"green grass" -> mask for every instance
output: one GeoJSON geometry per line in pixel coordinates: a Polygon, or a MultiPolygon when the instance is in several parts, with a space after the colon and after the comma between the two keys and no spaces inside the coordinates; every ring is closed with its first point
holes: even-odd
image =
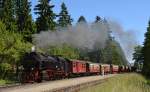
{"type": "Polygon", "coordinates": [[[101,84],[91,87],[88,88],[80,91],[81,92],[150,92],[150,85],[148,85],[148,83],[144,77],[142,75],[134,73],[129,73],[131,74],[122,74],[109,79],[107,79],[109,80],[101,84]]]}
{"type": "Polygon", "coordinates": [[[13,81],[0,79],[0,86],[3,86],[9,84],[13,84],[15,82],[13,81]]]}

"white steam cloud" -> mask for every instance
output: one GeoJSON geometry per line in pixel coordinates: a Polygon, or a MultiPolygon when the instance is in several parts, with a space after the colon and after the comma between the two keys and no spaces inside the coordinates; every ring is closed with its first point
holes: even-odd
{"type": "Polygon", "coordinates": [[[65,43],[75,47],[78,48],[83,49],[87,49],[91,50],[97,48],[103,48],[105,45],[106,41],[108,38],[108,31],[106,26],[103,25],[105,24],[99,24],[101,23],[94,24],[96,23],[89,25],[84,23],[80,23],[75,26],[71,27],[70,27],[63,29],[65,28],[60,28],[60,29],[54,32],[50,31],[43,32],[43,31],[39,34],[37,34],[33,35],[34,39],[34,43],[37,44],[35,45],[41,48],[49,48],[47,47],[52,46],[59,45],[60,46],[65,43]]]}
{"type": "Polygon", "coordinates": [[[137,46],[138,43],[136,39],[136,36],[133,30],[125,31],[123,29],[120,24],[114,21],[108,21],[109,27],[108,29],[108,25],[107,25],[103,23],[98,23],[88,24],[80,23],[74,26],[73,26],[66,28],[58,28],[60,29],[54,32],[50,31],[45,31],[47,32],[42,31],[42,32],[38,34],[34,34],[33,37],[33,41],[34,43],[37,47],[46,49],[50,47],[48,46],[56,46],[54,45],[60,46],[65,43],[77,48],[83,49],[87,49],[90,50],[95,49],[104,48],[108,39],[109,33],[109,31],[112,31],[112,34],[115,38],[120,44],[125,54],[128,61],[131,62],[132,62],[132,55],[134,51],[134,47],[137,46]]]}
{"type": "Polygon", "coordinates": [[[128,31],[123,30],[122,26],[118,23],[114,21],[109,21],[109,25],[110,29],[112,32],[112,33],[117,41],[119,42],[124,52],[126,57],[129,62],[133,62],[132,57],[132,55],[134,51],[134,47],[138,45],[139,44],[137,40],[136,33],[138,31],[132,30],[126,30],[128,31]]]}

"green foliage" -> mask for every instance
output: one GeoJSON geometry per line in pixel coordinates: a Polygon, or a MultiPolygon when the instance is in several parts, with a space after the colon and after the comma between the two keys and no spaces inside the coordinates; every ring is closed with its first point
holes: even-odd
{"type": "Polygon", "coordinates": [[[65,4],[66,3],[62,3],[61,8],[61,12],[59,13],[58,26],[63,27],[68,27],[66,26],[71,25],[72,20],[69,14],[68,13],[67,8],[65,4]]]}
{"type": "Polygon", "coordinates": [[[6,76],[8,72],[10,72],[12,69],[11,65],[7,63],[1,63],[0,66],[0,72],[1,74],[0,79],[5,79],[6,76]]]}
{"type": "Polygon", "coordinates": [[[24,53],[30,51],[31,45],[30,43],[26,43],[23,39],[22,35],[21,35],[17,33],[11,32],[13,31],[6,30],[6,26],[1,22],[0,23],[0,63],[1,67],[5,67],[4,68],[5,69],[1,68],[2,70],[0,70],[1,71],[1,75],[0,76],[4,74],[5,75],[7,71],[4,71],[5,70],[8,70],[5,68],[9,68],[8,71],[10,68],[7,66],[11,66],[12,70],[15,65],[16,67],[16,65],[20,60],[24,53]]]}
{"type": "Polygon", "coordinates": [[[94,86],[91,86],[87,88],[80,91],[78,92],[150,92],[150,85],[147,84],[147,81],[142,75],[138,74],[131,73],[129,74],[123,74],[117,75],[111,78],[109,78],[104,82],[94,86]]]}
{"type": "Polygon", "coordinates": [[[10,71],[11,69],[11,65],[7,63],[4,63],[0,64],[0,70],[3,71],[10,71]]]}
{"type": "Polygon", "coordinates": [[[142,69],[143,61],[142,47],[142,46],[139,45],[134,48],[133,59],[135,62],[134,63],[134,67],[137,67],[135,68],[141,70],[142,69]]]}
{"type": "Polygon", "coordinates": [[[32,39],[31,35],[36,32],[35,31],[35,29],[34,31],[33,26],[32,17],[30,13],[31,11],[30,6],[31,8],[31,3],[27,1],[29,0],[23,0],[20,2],[18,2],[17,7],[17,21],[18,31],[21,32],[26,40],[31,42],[32,40],[32,39]]]}
{"type": "Polygon", "coordinates": [[[102,53],[103,59],[103,63],[115,64],[120,65],[124,64],[125,65],[128,63],[126,59],[122,49],[120,45],[119,46],[119,42],[118,44],[115,40],[110,41],[112,40],[109,40],[106,45],[107,46],[103,49],[102,53]]]}
{"type": "Polygon", "coordinates": [[[2,23],[5,23],[6,27],[7,30],[14,31],[16,30],[16,25],[14,24],[16,24],[14,16],[14,9],[15,5],[14,7],[14,1],[12,0],[4,0],[4,3],[3,8],[1,12],[0,20],[4,22],[2,23]]]}
{"type": "Polygon", "coordinates": [[[145,34],[145,39],[143,49],[144,62],[143,63],[143,72],[146,76],[150,78],[150,20],[147,28],[147,32],[145,34]]]}
{"type": "Polygon", "coordinates": [[[66,44],[61,45],[63,46],[51,46],[49,50],[49,53],[52,55],[61,55],[63,57],[71,59],[78,59],[79,57],[79,53],[77,49],[73,48],[73,47],[66,44]]]}
{"type": "Polygon", "coordinates": [[[38,0],[38,4],[37,4],[34,9],[36,12],[34,13],[38,15],[37,21],[36,19],[37,28],[37,32],[50,30],[54,30],[56,25],[55,21],[54,20],[56,17],[56,15],[52,10],[54,6],[55,5],[49,5],[49,4],[51,0],[38,0]]]}
{"type": "Polygon", "coordinates": [[[139,45],[135,47],[134,50],[133,56],[133,60],[135,60],[135,62],[139,62],[143,60],[142,53],[142,46],[139,45]]]}
{"type": "Polygon", "coordinates": [[[11,84],[15,83],[15,81],[11,81],[6,79],[4,80],[5,79],[0,79],[0,86],[5,86],[7,84],[11,84]]]}
{"type": "Polygon", "coordinates": [[[2,15],[4,5],[4,1],[1,1],[0,6],[0,20],[2,18],[3,14],[2,15]]]}
{"type": "MultiPolygon", "coordinates": [[[[89,61],[95,62],[98,63],[102,63],[103,62],[101,54],[102,52],[102,50],[98,49],[99,50],[95,50],[88,52],[89,61]]],[[[87,57],[86,56],[86,58],[87,58],[87,57]]]]}
{"type": "Polygon", "coordinates": [[[81,50],[83,49],[78,49],[79,59],[83,60],[87,60],[92,62],[101,63],[113,64],[120,65],[127,65],[128,63],[126,59],[123,51],[120,45],[114,40],[110,41],[112,40],[109,40],[105,47],[103,49],[99,49],[87,50],[89,49],[81,50]]]}

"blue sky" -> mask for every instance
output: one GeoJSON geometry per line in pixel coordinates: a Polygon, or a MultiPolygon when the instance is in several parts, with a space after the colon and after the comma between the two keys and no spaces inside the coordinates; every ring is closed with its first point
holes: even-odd
{"type": "MultiPolygon", "coordinates": [[[[142,43],[144,39],[144,33],[145,33],[149,18],[150,18],[150,0],[52,0],[52,4],[54,4],[55,5],[54,10],[55,13],[59,13],[60,11],[60,6],[62,2],[66,2],[65,3],[68,8],[68,10],[74,20],[75,23],[80,15],[84,15],[86,17],[87,21],[91,22],[94,21],[95,17],[96,16],[98,15],[104,17],[112,19],[120,23],[124,29],[124,30],[128,30],[133,29],[131,30],[136,30],[138,35],[137,36],[139,42],[142,43]]],[[[32,9],[37,4],[38,0],[32,0],[32,9]]],[[[36,17],[32,10],[33,16],[34,20],[36,17]]]]}

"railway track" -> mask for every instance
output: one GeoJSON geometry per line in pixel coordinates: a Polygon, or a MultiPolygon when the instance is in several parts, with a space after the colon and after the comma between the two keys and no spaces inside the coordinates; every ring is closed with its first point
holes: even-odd
{"type": "Polygon", "coordinates": [[[101,76],[97,75],[99,76],[95,76],[81,77],[68,79],[60,80],[52,81],[48,81],[41,83],[26,84],[20,85],[16,85],[4,87],[0,87],[0,92],[74,92],[74,90],[78,90],[85,87],[90,85],[94,85],[105,81],[105,79],[115,76],[117,74],[112,74],[110,75],[101,76]],[[65,91],[65,90],[69,90],[70,91],[65,91]]]}

